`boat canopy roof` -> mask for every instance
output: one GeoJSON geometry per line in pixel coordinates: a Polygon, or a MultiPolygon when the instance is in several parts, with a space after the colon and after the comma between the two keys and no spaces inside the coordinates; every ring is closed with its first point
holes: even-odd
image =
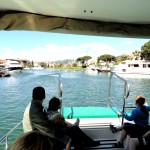
{"type": "Polygon", "coordinates": [[[41,31],[45,32],[66,33],[72,34],[91,35],[101,36],[118,37],[150,38],[150,0],[115,0],[53,0],[10,0],[12,1],[4,0],[0,0],[0,30],[22,30],[41,31]]]}

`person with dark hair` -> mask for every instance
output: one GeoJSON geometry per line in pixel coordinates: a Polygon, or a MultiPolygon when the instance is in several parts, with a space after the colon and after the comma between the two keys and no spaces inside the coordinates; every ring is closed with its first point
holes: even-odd
{"type": "Polygon", "coordinates": [[[45,98],[45,89],[44,88],[39,86],[40,87],[36,87],[33,89],[32,96],[33,100],[44,100],[45,98]]]}
{"type": "Polygon", "coordinates": [[[38,130],[44,134],[54,139],[53,142],[55,146],[55,149],[61,149],[65,148],[68,143],[69,143],[70,139],[70,137],[66,135],[63,129],[59,128],[56,127],[52,121],[48,120],[47,115],[44,111],[43,113],[43,105],[42,105],[45,98],[45,89],[42,87],[38,86],[33,89],[32,96],[31,107],[30,105],[29,113],[30,125],[31,123],[32,130],[38,130]]]}
{"type": "Polygon", "coordinates": [[[35,131],[31,131],[23,134],[19,136],[7,150],[55,150],[53,146],[53,139],[51,139],[47,136],[41,133],[41,132],[37,130],[35,131]]]}
{"type": "Polygon", "coordinates": [[[143,96],[139,95],[137,96],[136,96],[134,100],[135,100],[135,105],[138,106],[134,109],[132,111],[131,115],[129,115],[126,113],[123,114],[123,117],[129,121],[134,121],[135,124],[128,123],[124,123],[123,126],[121,126],[117,128],[112,125],[110,125],[110,129],[111,129],[113,133],[122,130],[121,134],[120,139],[115,145],[117,147],[123,147],[123,142],[127,135],[130,135],[130,137],[137,137],[141,136],[145,133],[150,129],[149,122],[149,116],[150,106],[145,106],[145,98],[143,96]]]}
{"type": "Polygon", "coordinates": [[[95,141],[93,140],[82,131],[79,127],[79,119],[73,124],[70,123],[64,120],[66,119],[60,114],[58,110],[61,108],[61,101],[60,99],[56,97],[52,97],[49,102],[49,106],[46,112],[47,112],[48,118],[51,121],[59,128],[60,128],[64,129],[65,133],[71,138],[70,145],[65,149],[70,150],[71,146],[71,143],[73,143],[74,147],[80,150],[84,149],[82,148],[85,147],[92,146],[96,146],[100,145],[100,143],[99,141],[95,141]]]}
{"type": "Polygon", "coordinates": [[[49,105],[47,110],[46,110],[48,117],[48,119],[55,123],[56,124],[63,127],[72,127],[70,126],[75,125],[79,126],[79,124],[80,120],[78,118],[74,124],[72,124],[66,121],[65,120],[63,116],[64,115],[59,114],[61,113],[57,111],[61,108],[61,101],[60,99],[56,97],[52,97],[49,101],[49,105]]]}

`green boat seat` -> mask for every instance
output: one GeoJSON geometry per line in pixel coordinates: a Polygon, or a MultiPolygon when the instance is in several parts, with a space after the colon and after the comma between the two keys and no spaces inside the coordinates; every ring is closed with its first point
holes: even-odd
{"type": "Polygon", "coordinates": [[[64,107],[62,110],[63,115],[66,119],[77,118],[117,118],[118,116],[111,108],[105,107],[99,107],[89,106],[87,107],[64,107]]]}

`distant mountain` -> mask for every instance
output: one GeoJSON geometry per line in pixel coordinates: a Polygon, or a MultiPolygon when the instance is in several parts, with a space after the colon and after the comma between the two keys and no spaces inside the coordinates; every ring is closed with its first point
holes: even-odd
{"type": "Polygon", "coordinates": [[[74,59],[66,59],[64,60],[58,60],[53,62],[58,63],[66,64],[72,62],[74,62],[74,59]]]}

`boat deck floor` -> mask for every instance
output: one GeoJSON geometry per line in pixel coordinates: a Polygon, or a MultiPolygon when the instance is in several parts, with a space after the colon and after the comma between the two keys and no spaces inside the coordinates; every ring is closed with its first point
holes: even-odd
{"type": "MultiPolygon", "coordinates": [[[[93,147],[85,147],[84,150],[102,150],[100,149],[109,150],[126,150],[123,148],[118,148],[113,145],[118,141],[115,139],[111,139],[113,140],[100,140],[100,144],[101,143],[99,146],[93,147]]],[[[72,150],[74,150],[73,146],[71,149],[72,150]]]]}
{"type": "MultiPolygon", "coordinates": [[[[95,147],[85,147],[84,150],[102,150],[100,149],[109,150],[127,150],[127,147],[129,138],[126,139],[124,143],[124,147],[123,148],[119,148],[115,147],[115,142],[116,144],[118,139],[119,139],[121,132],[112,133],[112,131],[110,129],[109,123],[107,124],[103,124],[102,122],[97,125],[98,124],[92,124],[92,127],[90,123],[89,122],[89,127],[87,123],[86,122],[86,126],[82,121],[85,121],[81,119],[81,125],[80,127],[83,131],[84,132],[90,137],[96,141],[100,141],[100,145],[95,147]]],[[[104,122],[106,123],[105,120],[104,122]]],[[[73,147],[72,150],[74,149],[73,147]]]]}

